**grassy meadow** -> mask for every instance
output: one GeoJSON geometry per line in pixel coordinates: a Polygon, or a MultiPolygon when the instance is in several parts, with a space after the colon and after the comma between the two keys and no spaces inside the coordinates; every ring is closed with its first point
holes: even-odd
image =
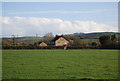
{"type": "Polygon", "coordinates": [[[0,50],[0,80],[2,80],[2,50],[0,50]]]}
{"type": "Polygon", "coordinates": [[[4,50],[2,51],[3,67],[2,72],[3,70],[3,76],[2,74],[3,79],[81,79],[85,78],[96,79],[116,79],[118,76],[118,50],[108,50],[90,49],[82,49],[80,50],[4,50]]]}

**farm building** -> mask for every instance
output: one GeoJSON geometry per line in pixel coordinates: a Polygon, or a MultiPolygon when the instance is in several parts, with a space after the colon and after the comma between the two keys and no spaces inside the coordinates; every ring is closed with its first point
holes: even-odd
{"type": "Polygon", "coordinates": [[[37,46],[44,47],[48,45],[44,42],[40,42],[36,43],[37,46]]]}
{"type": "Polygon", "coordinates": [[[57,34],[56,37],[51,40],[50,43],[51,45],[58,46],[65,46],[69,44],[69,40],[64,37],[64,35],[58,36],[57,34]]]}

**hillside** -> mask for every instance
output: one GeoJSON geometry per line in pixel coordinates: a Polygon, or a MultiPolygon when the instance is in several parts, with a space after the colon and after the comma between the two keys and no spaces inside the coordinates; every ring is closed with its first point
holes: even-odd
{"type": "Polygon", "coordinates": [[[75,36],[80,36],[84,38],[91,38],[89,39],[93,38],[97,38],[96,39],[103,35],[108,35],[119,34],[116,32],[96,32],[92,33],[74,33],[75,36]]]}

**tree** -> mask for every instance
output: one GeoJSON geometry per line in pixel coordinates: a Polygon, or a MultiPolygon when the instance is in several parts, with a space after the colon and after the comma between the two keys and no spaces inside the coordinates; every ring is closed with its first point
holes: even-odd
{"type": "Polygon", "coordinates": [[[92,46],[96,46],[98,44],[96,42],[92,42],[91,44],[92,46]]]}
{"type": "Polygon", "coordinates": [[[116,35],[115,34],[111,36],[111,41],[116,41],[117,39],[116,35]]]}
{"type": "Polygon", "coordinates": [[[75,39],[73,41],[73,45],[76,46],[81,46],[82,42],[81,44],[81,39],[79,37],[75,37],[75,39]]]}
{"type": "Polygon", "coordinates": [[[108,35],[104,35],[100,37],[99,36],[99,40],[102,45],[104,44],[108,44],[106,43],[110,42],[110,36],[108,35]]]}
{"type": "Polygon", "coordinates": [[[104,48],[117,48],[118,47],[118,43],[117,40],[118,42],[116,35],[115,34],[113,35],[105,35],[100,37],[99,40],[101,44],[101,47],[104,48]]]}
{"type": "Polygon", "coordinates": [[[47,33],[43,36],[46,37],[53,37],[53,35],[50,31],[49,33],[47,33]]]}
{"type": "Polygon", "coordinates": [[[49,46],[50,42],[50,39],[51,41],[54,37],[52,33],[46,33],[44,36],[45,41],[43,42],[46,42],[49,46]]]}

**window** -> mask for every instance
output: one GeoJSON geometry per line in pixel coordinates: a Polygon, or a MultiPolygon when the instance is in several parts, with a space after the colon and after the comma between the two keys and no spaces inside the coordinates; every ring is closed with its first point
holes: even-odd
{"type": "Polygon", "coordinates": [[[64,42],[65,46],[67,43],[68,42],[64,42]]]}
{"type": "Polygon", "coordinates": [[[60,38],[60,40],[64,40],[64,38],[60,38]]]}

